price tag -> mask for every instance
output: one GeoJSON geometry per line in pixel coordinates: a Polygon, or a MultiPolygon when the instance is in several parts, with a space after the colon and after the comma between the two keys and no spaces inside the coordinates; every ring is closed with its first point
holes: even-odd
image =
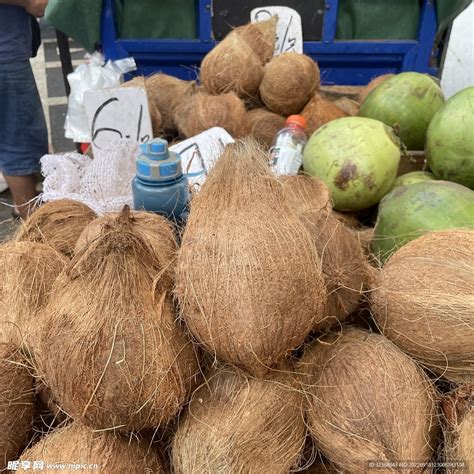
{"type": "Polygon", "coordinates": [[[225,130],[219,127],[213,127],[213,128],[170,147],[170,150],[180,154],[182,159],[183,171],[188,176],[188,180],[195,190],[199,190],[200,187],[204,182],[209,172],[222,154],[226,146],[234,141],[231,135],[225,130]]]}
{"type": "Polygon", "coordinates": [[[112,144],[123,138],[143,144],[153,138],[152,126],[148,106],[147,95],[143,88],[114,88],[86,91],[84,95],[84,103],[88,118],[89,126],[91,133],[94,156],[112,144]]]}
{"type": "Polygon", "coordinates": [[[251,11],[251,22],[258,22],[267,20],[273,16],[277,15],[278,19],[276,37],[274,56],[287,52],[303,53],[303,46],[302,23],[300,14],[292,8],[280,6],[257,7],[251,11]]]}

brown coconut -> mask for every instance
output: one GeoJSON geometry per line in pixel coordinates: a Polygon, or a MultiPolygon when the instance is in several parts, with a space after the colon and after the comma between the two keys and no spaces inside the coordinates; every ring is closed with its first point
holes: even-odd
{"type": "Polygon", "coordinates": [[[76,201],[65,199],[47,202],[36,210],[21,227],[15,236],[15,240],[20,241],[38,242],[47,244],[68,257],[72,256],[76,242],[82,231],[91,221],[97,217],[95,213],[88,206],[76,201]]]}
{"type": "Polygon", "coordinates": [[[4,341],[0,341],[0,467],[0,472],[5,470],[9,461],[16,460],[26,445],[33,425],[34,409],[34,394],[33,379],[17,347],[4,341]]]}
{"type": "Polygon", "coordinates": [[[2,273],[0,281],[0,325],[7,339],[18,345],[24,344],[28,351],[32,351],[30,336],[37,330],[39,312],[43,309],[52,293],[53,284],[67,263],[67,259],[52,248],[44,244],[33,242],[10,242],[0,246],[0,266],[2,273]]]}
{"type": "Polygon", "coordinates": [[[291,350],[298,347],[313,327],[323,319],[326,296],[320,261],[309,234],[287,203],[281,184],[272,174],[267,163],[267,156],[252,139],[246,139],[228,147],[213,169],[198,195],[194,198],[178,258],[176,289],[181,305],[183,318],[198,340],[212,353],[254,374],[262,374],[267,369],[285,358],[291,350]]]}
{"type": "Polygon", "coordinates": [[[289,376],[273,376],[266,380],[247,377],[237,369],[226,366],[210,374],[209,378],[194,394],[185,414],[179,423],[172,447],[172,458],[174,471],[178,474],[196,474],[206,472],[219,472],[232,473],[249,472],[287,473],[297,466],[305,442],[306,430],[303,413],[303,396],[289,376]]]}
{"type": "Polygon", "coordinates": [[[443,402],[444,422],[444,454],[445,460],[448,465],[446,471],[449,473],[471,471],[474,465],[474,385],[461,386],[444,398],[443,402]],[[463,463],[457,466],[456,463],[463,463]]]}
{"type": "MultiPolygon", "coordinates": [[[[138,442],[136,438],[129,436],[123,438],[111,432],[94,432],[77,421],[65,427],[51,432],[22,454],[20,461],[28,461],[39,460],[44,461],[45,466],[49,464],[65,464],[71,466],[60,472],[71,473],[79,471],[78,466],[89,465],[98,465],[93,471],[100,474],[123,473],[150,473],[165,474],[165,470],[161,455],[156,449],[149,449],[148,443],[138,442]]],[[[59,470],[46,468],[40,471],[49,474],[59,470]]],[[[25,472],[21,468],[18,472],[25,472]]]]}
{"type": "Polygon", "coordinates": [[[158,136],[161,132],[164,127],[162,114],[159,108],[155,97],[152,90],[148,87],[147,80],[142,76],[138,76],[129,81],[122,84],[121,87],[135,87],[144,89],[147,95],[148,107],[152,124],[152,128],[154,136],[158,136]]]}
{"type": "Polygon", "coordinates": [[[249,126],[249,134],[263,146],[267,149],[270,149],[278,132],[285,127],[286,118],[262,108],[258,108],[247,112],[247,119],[249,126]]]}
{"type": "Polygon", "coordinates": [[[359,306],[364,289],[367,282],[367,262],[358,236],[348,227],[339,221],[332,209],[329,189],[323,182],[310,176],[299,175],[281,177],[287,201],[310,233],[322,262],[322,267],[328,292],[328,298],[326,310],[326,323],[319,325],[319,330],[324,330],[331,326],[342,322],[359,306]]]}
{"type": "Polygon", "coordinates": [[[233,91],[238,96],[242,98],[248,98],[255,97],[263,77],[264,70],[260,58],[237,31],[232,31],[216,46],[205,56],[201,64],[200,75],[200,80],[209,94],[217,95],[233,91]]]}
{"type": "MultiPolygon", "coordinates": [[[[165,282],[165,288],[171,290],[174,284],[174,278],[175,264],[178,245],[176,239],[173,229],[169,221],[164,217],[153,213],[138,211],[130,211],[129,218],[134,230],[142,236],[154,251],[160,267],[164,270],[161,276],[162,287],[165,282]]],[[[110,213],[100,217],[91,222],[84,230],[77,241],[75,250],[76,254],[86,250],[92,243],[110,230],[113,223],[119,215],[118,213],[110,213]]]]}
{"type": "Polygon", "coordinates": [[[291,52],[287,52],[273,58],[265,67],[264,75],[259,89],[261,97],[266,106],[272,111],[278,114],[286,116],[299,113],[304,107],[314,93],[319,89],[320,81],[320,75],[318,66],[311,58],[302,54],[291,52]]]}
{"type": "MultiPolygon", "coordinates": [[[[438,429],[436,405],[433,401],[435,394],[428,378],[413,361],[383,336],[355,328],[347,328],[341,333],[334,333],[318,340],[308,347],[300,363],[303,383],[308,397],[307,418],[310,430],[318,447],[325,457],[346,472],[355,473],[371,472],[369,461],[386,462],[410,461],[423,463],[431,460],[438,429]]],[[[422,472],[423,468],[414,468],[405,472],[422,472]]],[[[388,469],[382,470],[373,468],[373,472],[392,472],[388,469]]]]}
{"type": "Polygon", "coordinates": [[[234,30],[246,43],[254,52],[260,60],[262,65],[265,65],[273,56],[275,47],[276,31],[278,20],[278,16],[273,16],[269,19],[261,22],[251,23],[239,27],[234,30]]]}
{"type": "Polygon", "coordinates": [[[359,104],[362,104],[371,91],[375,89],[378,85],[382,83],[386,80],[389,79],[395,75],[393,74],[384,74],[373,79],[365,86],[359,94],[358,99],[359,104]]]}
{"type": "Polygon", "coordinates": [[[37,379],[35,384],[35,388],[37,403],[41,411],[45,412],[52,416],[52,424],[56,425],[63,422],[67,420],[68,416],[61,408],[58,404],[53,395],[50,389],[46,386],[42,380],[37,379]]]}
{"type": "Polygon", "coordinates": [[[324,331],[335,325],[339,325],[347,319],[359,306],[368,283],[368,263],[358,236],[348,227],[330,213],[323,211],[310,211],[300,214],[300,218],[311,234],[315,246],[321,259],[328,295],[325,324],[319,324],[319,331],[324,331]]]}
{"type": "Polygon", "coordinates": [[[302,110],[301,114],[305,119],[307,123],[306,132],[308,136],[312,135],[316,130],[325,124],[333,120],[347,116],[348,114],[343,111],[332,102],[326,99],[322,98],[319,94],[315,94],[302,110]]]}
{"type": "Polygon", "coordinates": [[[288,203],[295,213],[299,215],[308,212],[317,212],[321,211],[330,213],[332,208],[331,197],[329,189],[323,181],[308,175],[297,175],[295,176],[281,176],[280,180],[283,185],[283,190],[288,203]]]}
{"type": "Polygon", "coordinates": [[[340,221],[350,228],[355,230],[359,229],[363,226],[357,218],[355,213],[334,211],[333,216],[340,221]]]}
{"type": "Polygon", "coordinates": [[[352,99],[346,97],[342,97],[334,101],[334,106],[335,105],[342,111],[346,114],[350,116],[354,116],[358,115],[360,107],[359,103],[356,101],[352,99]]]}
{"type": "Polygon", "coordinates": [[[365,228],[361,228],[360,230],[354,230],[357,236],[366,256],[368,257],[369,261],[378,266],[377,259],[373,253],[371,247],[374,234],[374,227],[369,227],[365,228]]]}
{"type": "Polygon", "coordinates": [[[175,110],[175,121],[178,129],[181,134],[186,137],[191,137],[209,129],[213,127],[221,127],[225,129],[235,138],[239,138],[248,134],[248,130],[247,115],[244,103],[234,93],[230,92],[219,96],[213,96],[208,94],[202,93],[195,94],[188,100],[182,102],[175,110]]]}
{"type": "Polygon", "coordinates": [[[372,296],[372,310],[376,321],[381,331],[404,351],[438,374],[456,382],[474,383],[474,377],[474,251],[474,230],[447,230],[429,233],[410,242],[398,250],[385,265],[375,286],[372,296]]]}
{"type": "Polygon", "coordinates": [[[196,81],[186,81],[163,73],[159,73],[151,76],[146,79],[146,85],[151,101],[160,112],[162,120],[162,128],[165,130],[171,130],[176,128],[174,121],[174,112],[176,108],[181,102],[186,101],[197,91],[196,81]]]}
{"type": "MultiPolygon", "coordinates": [[[[174,417],[186,400],[198,371],[198,364],[194,350],[183,328],[178,325],[168,289],[169,282],[161,278],[164,272],[155,250],[124,209],[120,216],[104,228],[99,238],[95,239],[87,249],[78,253],[54,285],[54,295],[42,314],[43,329],[38,350],[38,362],[40,373],[61,407],[72,417],[96,429],[139,430],[158,426],[174,417]]],[[[175,249],[164,248],[163,253],[169,253],[175,249]]],[[[162,242],[163,247],[170,244],[162,242]]]]}

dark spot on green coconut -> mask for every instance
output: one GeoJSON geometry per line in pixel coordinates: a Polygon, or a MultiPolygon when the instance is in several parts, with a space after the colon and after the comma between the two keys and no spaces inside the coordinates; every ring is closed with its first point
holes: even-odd
{"type": "Polygon", "coordinates": [[[335,178],[334,183],[336,187],[343,190],[347,189],[351,180],[355,177],[357,170],[357,165],[350,160],[346,161],[341,169],[335,178]]]}
{"type": "Polygon", "coordinates": [[[365,186],[370,189],[370,190],[374,188],[375,186],[374,178],[372,174],[368,174],[370,175],[364,175],[363,180],[365,186]]]}
{"type": "Polygon", "coordinates": [[[425,96],[428,90],[427,88],[422,88],[424,89],[418,88],[420,89],[415,89],[413,92],[413,94],[416,98],[423,99],[425,96]]]}

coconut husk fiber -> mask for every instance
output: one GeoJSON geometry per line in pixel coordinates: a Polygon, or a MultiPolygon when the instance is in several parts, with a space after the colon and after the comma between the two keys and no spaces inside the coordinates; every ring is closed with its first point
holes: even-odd
{"type": "MultiPolygon", "coordinates": [[[[66,468],[60,472],[71,473],[81,470],[76,466],[91,465],[98,465],[93,471],[100,474],[123,473],[154,473],[161,474],[165,473],[164,465],[160,454],[156,449],[150,449],[146,443],[137,441],[134,437],[121,437],[111,432],[94,432],[77,421],[63,428],[51,432],[22,454],[20,461],[43,460],[45,465],[52,464],[64,464],[66,468]]],[[[40,472],[50,474],[59,470],[46,468],[40,472]]],[[[20,469],[19,472],[26,472],[20,469]]]]}
{"type": "Polygon", "coordinates": [[[179,423],[172,447],[172,458],[174,471],[178,474],[196,474],[206,472],[240,473],[253,472],[286,473],[297,466],[305,443],[306,429],[303,413],[303,395],[289,375],[274,376],[266,380],[253,378],[249,378],[237,369],[227,366],[210,373],[205,383],[195,392],[185,413],[179,423]]]}
{"type": "Polygon", "coordinates": [[[236,28],[234,30],[246,43],[254,52],[260,60],[262,65],[265,65],[273,56],[275,47],[276,31],[278,20],[278,16],[273,16],[268,20],[254,23],[250,23],[236,28]]]}
{"type": "Polygon", "coordinates": [[[317,212],[321,211],[330,213],[332,209],[331,197],[329,189],[323,181],[308,175],[298,175],[294,176],[284,176],[278,177],[283,185],[283,189],[288,203],[295,213],[299,215],[308,212],[317,212]]]}
{"type": "Polygon", "coordinates": [[[285,127],[286,118],[262,108],[258,108],[247,112],[247,119],[249,126],[249,134],[265,148],[270,149],[278,132],[285,127]]]}
{"type": "Polygon", "coordinates": [[[372,313],[381,331],[404,351],[419,361],[437,374],[455,382],[474,383],[474,377],[474,243],[474,230],[453,230],[455,229],[429,233],[410,242],[394,253],[383,268],[372,294],[372,313]]]}
{"type": "Polygon", "coordinates": [[[350,228],[356,230],[360,229],[362,226],[361,222],[358,220],[355,213],[334,211],[333,216],[340,221],[350,228]]]}
{"type": "Polygon", "coordinates": [[[371,91],[373,90],[380,84],[386,80],[394,76],[394,74],[386,74],[377,77],[371,80],[367,86],[365,86],[359,94],[358,99],[359,104],[362,104],[371,91]]]}
{"type": "Polygon", "coordinates": [[[44,204],[35,211],[20,228],[15,237],[16,241],[38,242],[47,244],[67,256],[71,258],[77,240],[83,230],[97,215],[88,206],[76,201],[65,199],[55,201],[51,201],[44,204]]]}
{"type": "Polygon", "coordinates": [[[265,373],[268,368],[279,362],[302,343],[308,333],[323,319],[326,296],[320,261],[308,232],[286,202],[281,184],[272,174],[267,163],[267,156],[254,140],[246,139],[227,147],[193,202],[178,258],[176,292],[181,304],[182,316],[190,330],[209,352],[256,375],[265,373]]]}
{"type": "Polygon", "coordinates": [[[311,136],[315,131],[325,124],[336,119],[348,116],[348,114],[343,111],[332,102],[323,98],[319,94],[315,94],[302,110],[301,114],[305,119],[307,123],[307,127],[306,130],[307,136],[311,136]]]}
{"type": "MultiPolygon", "coordinates": [[[[139,234],[153,250],[159,265],[163,270],[161,277],[161,287],[171,291],[174,284],[174,274],[176,257],[178,246],[174,232],[169,220],[162,216],[147,212],[137,211],[130,211],[129,219],[135,233],[139,234]]],[[[100,217],[91,222],[84,230],[77,241],[75,250],[76,254],[84,251],[105,233],[109,231],[110,227],[120,214],[117,213],[111,213],[100,217]]]]}
{"type": "Polygon", "coordinates": [[[247,115],[244,103],[234,93],[230,92],[217,96],[213,96],[208,94],[202,93],[195,94],[188,100],[182,102],[175,110],[175,120],[178,130],[183,136],[188,138],[214,127],[221,127],[228,131],[233,138],[240,138],[248,135],[248,128],[247,115]]]}
{"type": "Polygon", "coordinates": [[[18,345],[24,344],[28,349],[28,353],[32,349],[30,337],[37,329],[39,312],[43,309],[51,295],[53,284],[67,263],[67,259],[52,248],[44,244],[33,242],[10,242],[0,246],[0,267],[2,271],[2,276],[0,280],[0,324],[7,340],[18,345]]]}
{"type": "MultiPolygon", "coordinates": [[[[309,428],[319,449],[327,459],[346,472],[354,473],[377,472],[394,472],[389,469],[369,469],[369,461],[386,462],[410,461],[423,463],[431,460],[438,429],[436,405],[434,401],[435,393],[428,378],[414,362],[383,336],[359,329],[350,327],[319,339],[307,348],[300,362],[299,368],[308,399],[307,418],[309,428]]],[[[422,468],[403,472],[423,472],[422,468]]]]}
{"type": "Polygon", "coordinates": [[[259,89],[260,95],[264,103],[268,109],[278,114],[286,116],[299,113],[317,90],[319,89],[320,83],[320,76],[319,69],[316,63],[309,57],[299,53],[287,52],[273,58],[265,67],[265,71],[259,89]]]}
{"type": "Polygon", "coordinates": [[[67,420],[68,416],[61,408],[57,403],[50,389],[44,384],[42,380],[36,379],[35,387],[37,402],[40,408],[40,412],[42,411],[47,413],[52,416],[52,423],[56,425],[62,423],[67,420]]]}
{"type": "Polygon", "coordinates": [[[169,281],[161,282],[164,271],[153,248],[135,225],[126,208],[118,217],[103,229],[101,235],[72,260],[54,286],[54,295],[42,314],[42,332],[38,349],[38,366],[40,374],[60,406],[75,420],[81,421],[95,429],[114,429],[124,431],[140,430],[159,426],[173,418],[185,402],[193,386],[198,364],[194,349],[184,329],[178,324],[168,289],[169,281]]]}
{"type": "Polygon", "coordinates": [[[357,236],[366,256],[372,261],[376,262],[376,257],[372,254],[371,249],[372,241],[374,234],[374,227],[366,227],[368,228],[363,228],[359,230],[355,230],[357,236]]]}
{"type": "Polygon", "coordinates": [[[462,471],[470,472],[474,464],[474,385],[461,386],[444,398],[443,402],[444,422],[444,456],[448,466],[446,470],[449,474],[462,471]],[[465,465],[456,467],[455,463],[460,463],[465,465]],[[449,463],[454,463],[454,465],[450,465],[449,463]]]}
{"type": "Polygon", "coordinates": [[[34,395],[33,378],[25,364],[18,348],[14,345],[1,340],[0,345],[0,459],[0,472],[7,468],[8,461],[16,460],[26,445],[33,425],[34,409],[34,395]]]}
{"type": "Polygon", "coordinates": [[[144,89],[147,95],[148,108],[149,110],[151,120],[152,128],[154,136],[158,136],[161,132],[164,127],[162,114],[159,108],[154,94],[150,87],[149,87],[146,79],[142,76],[138,76],[122,84],[121,87],[135,87],[144,89]]]}
{"type": "Polygon", "coordinates": [[[348,227],[338,220],[337,216],[332,211],[330,192],[326,185],[321,181],[310,176],[299,175],[281,177],[287,201],[311,235],[315,246],[321,259],[323,272],[328,292],[325,324],[318,325],[320,332],[335,324],[340,324],[359,306],[364,289],[367,282],[367,261],[364,255],[363,249],[357,235],[348,227]]]}
{"type": "Polygon", "coordinates": [[[358,102],[352,99],[346,97],[342,97],[334,101],[334,105],[335,105],[346,114],[350,116],[354,116],[358,115],[359,110],[360,106],[358,102]]]}
{"type": "Polygon", "coordinates": [[[368,263],[362,246],[356,234],[349,228],[329,213],[324,211],[310,211],[300,214],[301,222],[306,226],[312,237],[315,246],[321,259],[328,295],[326,310],[326,321],[318,327],[319,331],[324,331],[335,325],[339,325],[347,319],[359,306],[368,284],[368,263]]]}
{"type": "Polygon", "coordinates": [[[240,98],[251,98],[256,96],[263,77],[264,70],[260,58],[237,31],[232,31],[205,56],[201,64],[200,75],[201,82],[209,94],[216,95],[233,92],[240,98]]]}
{"type": "Polygon", "coordinates": [[[173,115],[176,108],[181,102],[186,101],[197,91],[197,86],[195,81],[186,81],[163,73],[159,73],[149,76],[146,80],[146,86],[152,102],[161,114],[162,122],[161,127],[165,130],[172,130],[176,128],[173,115]]]}

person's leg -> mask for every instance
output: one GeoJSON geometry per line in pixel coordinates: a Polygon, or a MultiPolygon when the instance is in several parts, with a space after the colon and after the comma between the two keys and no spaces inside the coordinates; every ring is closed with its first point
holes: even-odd
{"type": "Polygon", "coordinates": [[[28,202],[36,196],[35,183],[33,174],[40,170],[39,161],[41,157],[48,152],[47,130],[41,103],[31,67],[28,61],[18,62],[19,63],[0,64],[0,170],[3,174],[11,190],[17,210],[23,217],[27,216],[29,209],[28,202]]]}
{"type": "Polygon", "coordinates": [[[12,194],[16,212],[24,219],[28,216],[31,207],[30,202],[37,196],[35,180],[33,175],[19,176],[8,176],[4,176],[12,194]]]}

